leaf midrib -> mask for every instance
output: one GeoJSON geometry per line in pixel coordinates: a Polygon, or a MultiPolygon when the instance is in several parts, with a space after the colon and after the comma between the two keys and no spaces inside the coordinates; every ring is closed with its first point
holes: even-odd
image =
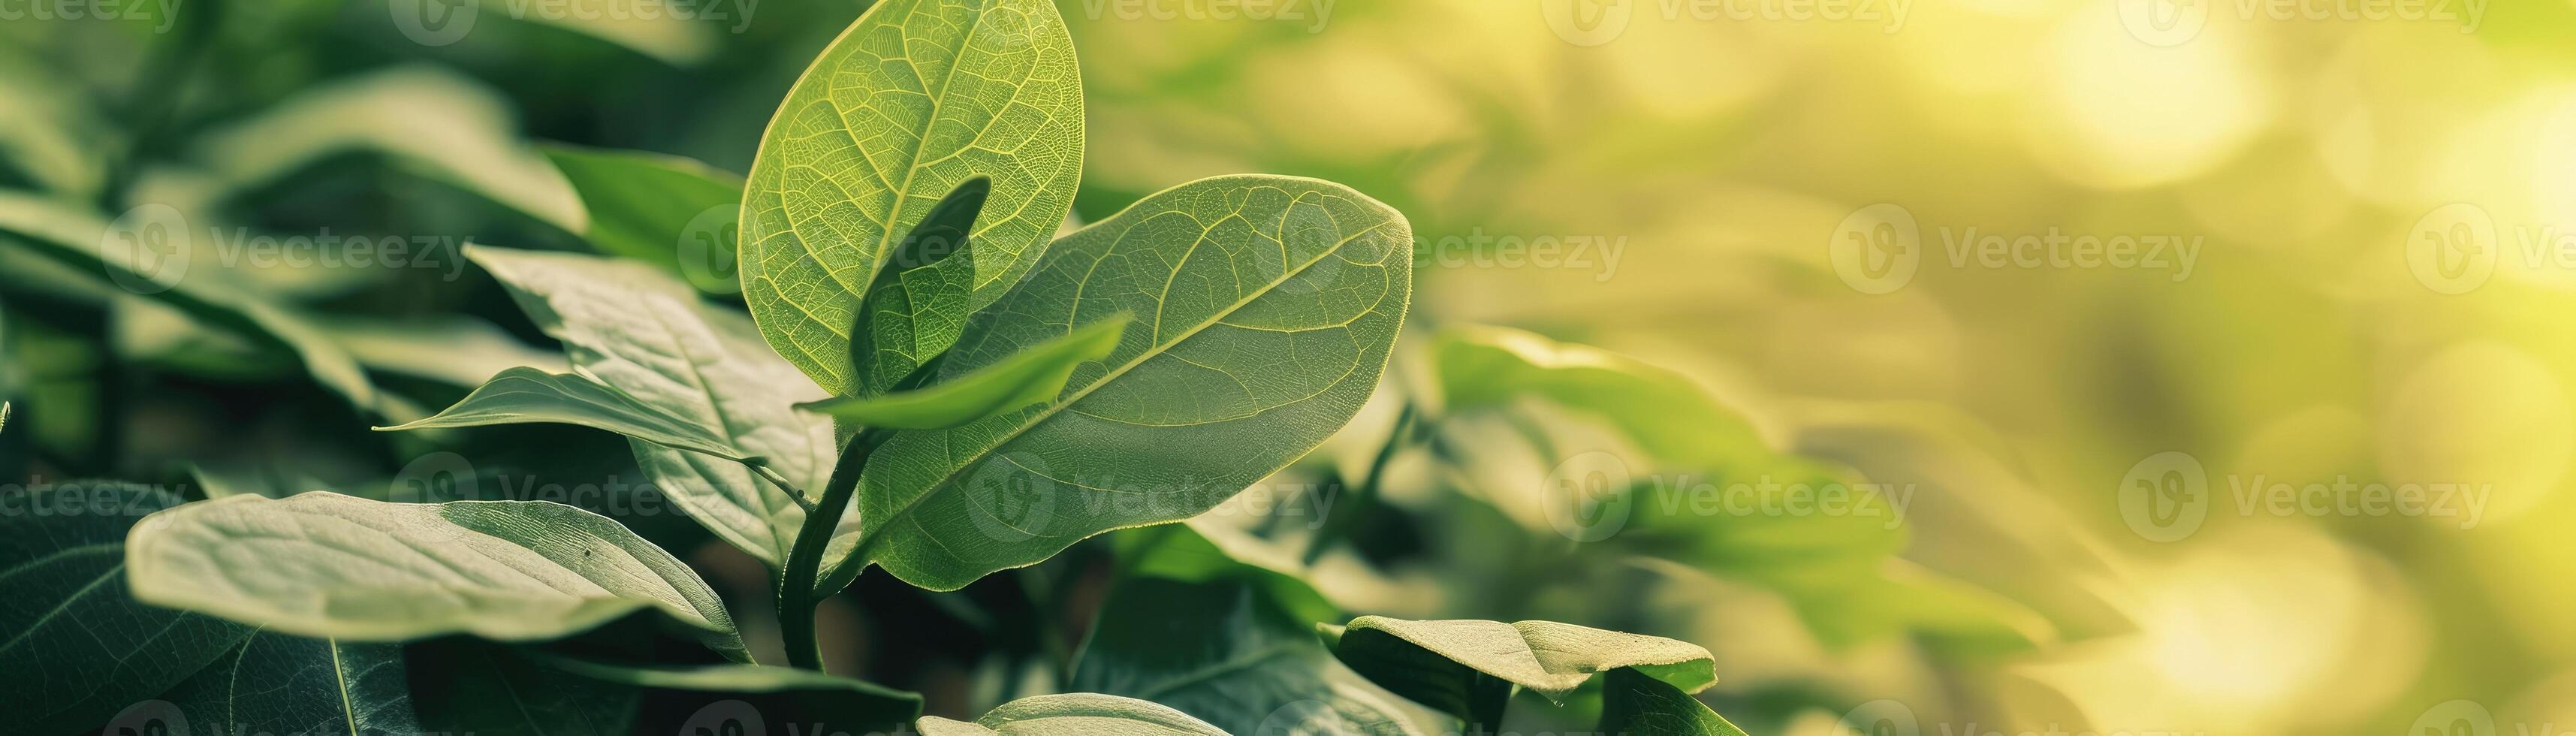
{"type": "MultiPolygon", "coordinates": [[[[1169,348],[1194,337],[1252,302],[1271,293],[1282,284],[1329,258],[1335,257],[1352,242],[1392,223],[1392,218],[1371,224],[1323,251],[1316,257],[1283,274],[1167,342],[1153,346],[1067,397],[1040,410],[1019,426],[1002,435],[973,457],[980,459],[1072,406],[1100,387],[1106,385],[1146,361],[1168,352],[1169,348]]],[[[875,531],[864,531],[853,546],[849,564],[869,564],[872,546],[897,519],[906,518],[924,502],[952,487],[953,481],[974,462],[970,460],[955,465],[926,491],[888,514],[887,523],[875,525],[875,531]]],[[[1199,238],[1208,237],[1204,230],[1199,238]]]]}

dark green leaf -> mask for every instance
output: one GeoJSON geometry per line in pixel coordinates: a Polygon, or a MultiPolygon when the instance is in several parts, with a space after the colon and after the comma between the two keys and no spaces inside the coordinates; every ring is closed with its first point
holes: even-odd
{"type": "Polygon", "coordinates": [[[865,397],[843,397],[798,405],[803,408],[869,427],[918,430],[947,429],[1055,399],[1080,364],[1105,358],[1116,347],[1132,318],[1123,315],[1097,321],[1062,336],[1050,339],[972,372],[944,380],[924,388],[865,397]]]}
{"type": "Polygon", "coordinates": [[[975,270],[968,237],[990,193],[990,178],[979,176],[968,179],[940,201],[911,232],[896,244],[865,293],[850,339],[855,384],[851,396],[872,397],[887,391],[921,365],[953,346],[974,308],[975,270]]]}
{"type": "MultiPolygon", "coordinates": [[[[261,734],[298,734],[312,736],[369,736],[423,732],[416,713],[401,644],[365,644],[294,636],[263,630],[162,697],[184,714],[184,722],[172,725],[168,733],[261,734]]],[[[150,709],[135,709],[119,719],[150,717],[150,709]]]]}
{"type": "Polygon", "coordinates": [[[1117,584],[1100,613],[1069,684],[1070,689],[1136,698],[1170,706],[1233,733],[1397,736],[1420,733],[1408,724],[1398,699],[1339,664],[1317,639],[1310,623],[1293,620],[1249,581],[1191,583],[1155,578],[1133,578],[1117,584]]]}
{"type": "Polygon", "coordinates": [[[656,264],[707,294],[734,294],[741,290],[735,274],[737,223],[743,191],[742,178],[691,159],[643,152],[549,146],[543,149],[577,192],[588,214],[587,240],[604,253],[656,264]]]}

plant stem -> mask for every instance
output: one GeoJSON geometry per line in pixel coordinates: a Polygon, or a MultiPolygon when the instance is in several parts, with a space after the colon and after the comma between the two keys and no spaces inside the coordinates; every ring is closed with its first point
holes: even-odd
{"type": "Polygon", "coordinates": [[[844,512],[850,504],[869,456],[892,435],[888,432],[872,428],[859,433],[844,449],[821,497],[807,515],[782,571],[778,592],[778,612],[782,637],[791,666],[822,672],[824,667],[816,631],[815,609],[820,597],[816,589],[824,551],[844,512]]]}
{"type": "Polygon", "coordinates": [[[1304,556],[1304,562],[1310,566],[1319,559],[1332,543],[1348,532],[1374,501],[1379,484],[1397,451],[1407,444],[1417,417],[1416,407],[1408,403],[1397,418],[1387,440],[1375,456],[1360,484],[1349,489],[1349,496],[1335,505],[1337,512],[1329,516],[1324,527],[1312,538],[1304,556]]]}

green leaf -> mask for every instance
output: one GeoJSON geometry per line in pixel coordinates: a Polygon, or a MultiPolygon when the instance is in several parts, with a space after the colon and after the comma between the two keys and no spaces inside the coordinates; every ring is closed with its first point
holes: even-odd
{"type": "Polygon", "coordinates": [[[1673,684],[1632,669],[1613,669],[1604,677],[1603,714],[1597,732],[1619,734],[1653,734],[1677,736],[1748,736],[1743,731],[1673,684]]]}
{"type": "Polygon", "coordinates": [[[532,368],[510,368],[493,377],[454,405],[434,416],[402,425],[375,428],[384,431],[526,423],[562,423],[597,428],[666,446],[738,461],[749,460],[742,450],[706,426],[679,418],[606,385],[581,376],[551,374],[532,368]]]}
{"type": "Polygon", "coordinates": [[[1704,690],[1715,682],[1713,657],[1703,648],[1677,640],[1543,621],[1501,622],[1477,620],[1413,621],[1366,615],[1352,621],[1333,643],[1334,653],[1350,667],[1399,695],[1488,727],[1499,725],[1513,684],[1526,688],[1558,703],[1598,672],[1627,667],[1689,693],[1704,690]]]}
{"type": "Polygon", "coordinates": [[[952,347],[973,309],[974,261],[968,237],[990,193],[990,179],[977,175],[950,192],[901,240],[878,270],[865,294],[851,334],[850,352],[855,373],[852,396],[869,397],[885,393],[923,364],[952,347]]]}
{"type": "Polygon", "coordinates": [[[643,152],[604,150],[555,145],[543,149],[576,191],[588,213],[588,231],[580,234],[603,253],[652,263],[681,278],[706,294],[738,294],[741,285],[735,276],[737,225],[744,187],[742,178],[691,159],[643,152]]]}
{"type": "Polygon", "coordinates": [[[370,370],[426,379],[457,386],[475,386],[505,369],[525,366],[559,374],[570,368],[558,350],[533,347],[489,322],[476,317],[458,314],[399,320],[360,316],[315,316],[313,324],[370,370]]]}
{"type": "Polygon", "coordinates": [[[1173,709],[1146,701],[1100,694],[1078,693],[1025,698],[1000,706],[971,723],[935,717],[922,717],[918,725],[923,736],[1227,736],[1226,732],[1173,709]]]}
{"type": "Polygon", "coordinates": [[[740,269],[748,307],[771,346],[833,395],[854,393],[847,331],[863,294],[900,237],[954,187],[978,175],[992,178],[991,217],[982,219],[974,231],[977,309],[997,299],[1028,271],[1069,211],[1082,169],[1084,116],[1081,83],[1072,41],[1053,3],[1042,0],[884,0],[873,5],[817,58],[786,96],[765,132],[747,180],[740,269]]]}
{"type": "MultiPolygon", "coordinates": [[[[183,713],[184,722],[171,724],[170,733],[258,734],[262,733],[349,736],[424,732],[415,709],[402,645],[383,643],[358,643],[293,636],[263,629],[162,697],[183,713]]],[[[153,715],[139,709],[118,720],[153,715]]]]}
{"type": "Polygon", "coordinates": [[[1050,339],[977,370],[919,389],[862,397],[843,397],[802,404],[798,407],[870,427],[918,430],[947,429],[1055,399],[1081,364],[1106,358],[1117,345],[1132,316],[1118,315],[1089,324],[1063,336],[1050,339]]]}
{"type": "Polygon", "coordinates": [[[159,511],[138,525],[125,546],[132,590],[144,602],[209,613],[291,634],[392,642],[461,632],[498,640],[550,639],[578,632],[638,609],[655,608],[707,633],[712,645],[734,657],[742,656],[732,621],[711,588],[677,559],[613,521],[571,506],[541,501],[462,501],[431,505],[379,502],[332,493],[303,493],[284,499],[236,496],[159,511]]]}
{"type": "MultiPolygon", "coordinates": [[[[681,668],[627,666],[530,653],[546,666],[590,680],[648,689],[648,697],[663,704],[677,700],[697,711],[689,725],[719,726],[722,719],[748,720],[744,733],[775,733],[757,726],[763,719],[819,726],[818,732],[889,733],[919,716],[922,700],[918,694],[886,688],[867,682],[801,669],[752,665],[727,665],[681,668]]],[[[709,728],[708,733],[723,733],[720,728],[709,728]]],[[[680,734],[698,733],[683,727],[680,734]]]]}
{"type": "Polygon", "coordinates": [[[1143,699],[1172,707],[1231,732],[1325,734],[1396,736],[1420,733],[1408,724],[1395,696],[1371,684],[1338,662],[1317,640],[1311,624],[1293,620],[1249,581],[1194,583],[1152,578],[1132,578],[1119,583],[1102,606],[1068,688],[1143,699]]]}
{"type": "Polygon", "coordinates": [[[1520,396],[1537,396],[1603,420],[1622,431],[1646,452],[1667,463],[1715,471],[1762,463],[1775,455],[1750,422],[1735,410],[1719,403],[1688,376],[1595,347],[1559,342],[1521,330],[1479,325],[1445,329],[1436,342],[1437,374],[1452,410],[1502,406],[1520,396]]]}
{"type": "Polygon", "coordinates": [[[1393,209],[1336,184],[1288,177],[1237,176],[1203,180],[1160,193],[1060,241],[1020,285],[977,317],[938,369],[944,379],[962,376],[1124,312],[1138,319],[1105,361],[1078,367],[1058,401],[945,430],[900,433],[876,452],[862,480],[856,559],[824,582],[835,591],[870,562],[917,586],[951,591],[993,571],[1032,564],[1101,531],[1194,517],[1308,452],[1348,421],[1376,386],[1410,296],[1411,230],[1393,209]]]}
{"type": "Polygon", "coordinates": [[[354,406],[403,422],[421,415],[410,403],[377,391],[357,360],[294,309],[266,301],[225,285],[219,277],[188,278],[189,258],[169,250],[169,238],[185,238],[186,234],[165,232],[168,227],[187,227],[175,209],[148,204],[111,223],[85,207],[0,191],[0,243],[19,243],[44,259],[121,287],[125,293],[162,302],[199,321],[297,357],[316,383],[347,398],[354,406]]]}
{"type": "MultiPolygon", "coordinates": [[[[466,254],[494,274],[541,329],[562,341],[575,369],[639,401],[724,439],[740,456],[756,456],[799,489],[821,489],[839,453],[830,418],[796,410],[794,404],[824,398],[821,391],[767,349],[741,314],[711,309],[674,277],[637,262],[584,255],[470,247],[466,254]]],[[[739,462],[631,439],[638,462],[673,504],[730,543],[773,566],[783,562],[805,515],[793,498],[739,462]]],[[[842,523],[839,536],[855,533],[855,520],[842,523]]]]}
{"type": "Polygon", "coordinates": [[[1278,548],[1226,524],[1209,521],[1203,516],[1176,523],[1119,532],[1115,547],[1126,574],[1199,583],[1233,580],[1248,580],[1261,587],[1270,598],[1304,625],[1344,620],[1344,608],[1307,580],[1312,573],[1293,551],[1278,548]]]}
{"type": "Polygon", "coordinates": [[[561,676],[512,652],[511,647],[460,637],[414,643],[404,651],[417,686],[413,688],[415,706],[426,733],[469,734],[476,736],[629,736],[642,694],[632,687],[561,676]]]}
{"type": "Polygon", "coordinates": [[[10,729],[33,733],[76,732],[107,722],[119,709],[162,692],[212,662],[251,633],[251,629],[209,616],[144,605],[130,597],[125,584],[124,540],[137,518],[177,503],[174,497],[147,487],[105,482],[78,482],[36,488],[13,500],[16,513],[0,515],[0,633],[0,711],[10,714],[10,729]]]}

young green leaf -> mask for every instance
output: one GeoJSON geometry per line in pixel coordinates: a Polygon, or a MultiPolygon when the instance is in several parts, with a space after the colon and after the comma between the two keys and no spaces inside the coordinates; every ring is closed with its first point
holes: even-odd
{"type": "Polygon", "coordinates": [[[591,149],[557,145],[542,149],[577,192],[588,213],[588,231],[581,233],[600,252],[651,263],[679,276],[705,294],[737,294],[741,288],[735,276],[737,224],[743,193],[743,178],[691,159],[643,152],[591,149]]]}
{"type": "Polygon", "coordinates": [[[431,505],[373,501],[331,493],[304,493],[284,499],[236,496],[159,511],[140,523],[124,545],[135,597],[152,604],[205,612],[291,634],[388,642],[463,632],[498,640],[543,640],[582,631],[637,609],[654,608],[707,633],[711,644],[731,656],[743,656],[732,620],[707,584],[671,555],[611,520],[574,507],[543,501],[462,501],[431,505]],[[258,566],[233,563],[241,559],[262,559],[258,566]]]}
{"type": "Polygon", "coordinates": [[[1366,615],[1351,622],[1333,641],[1334,653],[1351,668],[1404,697],[1454,714],[1475,725],[1498,726],[1512,685],[1519,685],[1561,704],[1565,696],[1599,672],[1627,667],[1689,693],[1704,690],[1715,682],[1713,658],[1704,648],[1675,640],[1544,621],[1506,623],[1477,620],[1413,621],[1366,615]]]}
{"type": "MultiPolygon", "coordinates": [[[[304,638],[261,629],[223,657],[160,697],[179,710],[182,726],[169,729],[173,733],[260,734],[309,734],[317,736],[369,736],[376,734],[425,732],[416,712],[402,645],[385,643],[356,643],[323,638],[304,638]]],[[[117,720],[136,719],[134,733],[153,733],[142,721],[165,715],[137,708],[117,720]]]]}
{"type": "Polygon", "coordinates": [[[1105,361],[1078,368],[1058,401],[949,429],[895,435],[869,464],[858,495],[862,531],[851,562],[824,581],[834,591],[870,562],[917,586],[950,591],[997,570],[1032,564],[1098,532],[1193,517],[1308,452],[1350,419],[1376,385],[1410,297],[1410,232],[1401,214],[1338,184],[1289,177],[1235,176],[1197,181],[1147,198],[1126,211],[1064,238],[1013,292],[979,314],[939,367],[943,378],[960,377],[1124,312],[1138,319],[1105,361]]]}
{"type": "Polygon", "coordinates": [[[940,197],[975,175],[992,178],[991,211],[975,228],[975,308],[995,300],[1028,270],[1069,211],[1082,168],[1084,116],[1080,76],[1070,36],[1053,3],[1040,0],[884,0],[873,5],[816,59],[785,97],[763,137],[749,175],[742,210],[741,274],[748,307],[775,350],[834,395],[855,394],[847,333],[863,293],[901,235],[935,206],[940,197]]]}
{"type": "Polygon", "coordinates": [[[973,309],[974,259],[968,237],[990,193],[990,178],[979,176],[968,179],[940,201],[911,232],[896,244],[865,293],[851,333],[850,352],[855,371],[852,396],[871,397],[884,393],[919,367],[953,345],[973,309]]]}
{"type": "Polygon", "coordinates": [[[1138,698],[1169,706],[1234,733],[1269,733],[1293,722],[1297,733],[1400,736],[1421,733],[1409,723],[1396,697],[1369,683],[1335,660],[1317,639],[1311,624],[1294,621],[1249,580],[1191,583],[1155,578],[1132,578],[1118,583],[1101,609],[1068,686],[1075,690],[1138,698]]]}
{"type": "Polygon", "coordinates": [[[1603,712],[1597,732],[1617,734],[1667,734],[1673,736],[1748,736],[1743,731],[1671,683],[1633,669],[1621,668],[1609,671],[1604,679],[1603,712]]]}
{"type": "Polygon", "coordinates": [[[915,430],[947,429],[1055,399],[1080,364],[1105,358],[1118,344],[1132,317],[1121,315],[1091,323],[1060,337],[1050,339],[977,370],[918,389],[864,397],[842,397],[797,405],[802,408],[869,427],[915,430]]]}
{"type": "Polygon", "coordinates": [[[21,513],[0,514],[0,633],[0,710],[11,715],[10,728],[31,733],[78,732],[105,722],[121,708],[161,693],[217,659],[252,632],[250,628],[200,614],[145,605],[129,596],[125,583],[124,539],[137,518],[177,503],[175,498],[147,487],[99,481],[34,488],[16,502],[21,513]]]}
{"type": "MultiPolygon", "coordinates": [[[[646,689],[656,702],[680,701],[709,716],[741,715],[727,710],[738,710],[749,715],[818,726],[821,733],[891,733],[920,716],[920,695],[810,670],[752,665],[725,665],[694,667],[639,667],[528,653],[548,667],[586,679],[646,689]],[[746,707],[739,709],[723,708],[726,700],[746,707]]],[[[746,733],[768,733],[757,728],[747,728],[746,733]]]]}
{"type": "Polygon", "coordinates": [[[1151,702],[1101,694],[1079,693],[1024,698],[996,708],[971,723],[935,717],[922,717],[917,725],[924,736],[1229,736],[1225,731],[1175,710],[1151,702]]]}
{"type": "Polygon", "coordinates": [[[512,368],[495,375],[456,404],[432,417],[401,425],[375,428],[384,431],[526,423],[559,423],[593,427],[666,446],[738,461],[749,460],[741,449],[703,425],[676,417],[610,387],[582,376],[549,374],[535,368],[512,368]]]}
{"type": "MultiPolygon", "coordinates": [[[[472,247],[466,253],[507,286],[538,327],[562,341],[575,368],[643,404],[701,428],[738,450],[728,456],[756,456],[800,490],[822,487],[838,454],[830,419],[794,409],[796,403],[824,398],[820,391],[765,347],[742,316],[706,307],[689,287],[667,274],[635,262],[580,255],[472,247]]],[[[638,462],[673,504],[724,539],[769,564],[781,564],[806,516],[792,497],[739,462],[632,439],[638,462]]],[[[842,534],[854,532],[856,522],[846,522],[842,534]]]]}

